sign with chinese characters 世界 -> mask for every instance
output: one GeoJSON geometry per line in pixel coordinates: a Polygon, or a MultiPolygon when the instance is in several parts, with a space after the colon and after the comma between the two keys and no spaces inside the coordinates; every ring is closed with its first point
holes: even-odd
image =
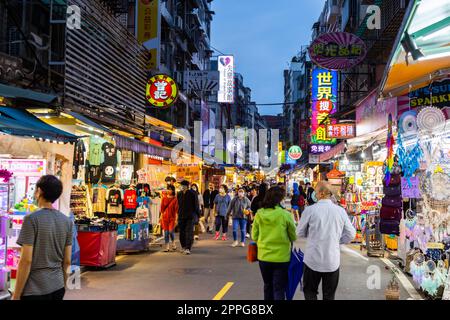
{"type": "Polygon", "coordinates": [[[355,125],[353,124],[337,124],[333,125],[328,125],[327,128],[327,138],[346,139],[355,137],[355,125]]]}
{"type": "Polygon", "coordinates": [[[218,56],[218,70],[220,75],[219,82],[218,103],[234,103],[234,56],[229,55],[227,56],[218,56]]]}
{"type": "Polygon", "coordinates": [[[320,67],[332,70],[340,70],[349,69],[357,65],[363,61],[367,53],[367,49],[364,41],[354,34],[343,32],[335,32],[331,33],[325,33],[315,39],[309,49],[309,54],[313,63],[320,66],[320,67]]]}
{"type": "Polygon", "coordinates": [[[319,154],[330,151],[332,147],[332,145],[326,145],[320,144],[322,145],[312,144],[314,145],[310,145],[310,154],[319,154]]]}
{"type": "Polygon", "coordinates": [[[311,144],[329,144],[333,145],[336,144],[336,139],[327,137],[327,125],[335,124],[335,120],[330,119],[329,115],[334,114],[337,110],[338,80],[338,72],[317,68],[312,71],[311,100],[312,106],[311,129],[311,144]]]}
{"type": "Polygon", "coordinates": [[[146,88],[146,97],[149,102],[152,106],[160,108],[169,107],[175,103],[178,97],[178,88],[176,82],[170,77],[166,75],[155,75],[149,79],[146,88]]]}

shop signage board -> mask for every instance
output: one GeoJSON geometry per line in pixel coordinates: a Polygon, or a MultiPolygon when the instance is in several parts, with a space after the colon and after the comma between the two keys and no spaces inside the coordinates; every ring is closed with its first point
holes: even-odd
{"type": "Polygon", "coordinates": [[[310,154],[318,154],[330,151],[332,147],[332,145],[323,145],[314,144],[310,145],[310,154]]]}
{"type": "Polygon", "coordinates": [[[309,163],[312,164],[319,164],[320,162],[320,157],[319,155],[309,154],[309,163]]]}
{"type": "Polygon", "coordinates": [[[333,125],[328,125],[327,128],[327,136],[330,138],[343,139],[347,139],[355,137],[355,125],[353,124],[337,124],[333,125]]]}
{"type": "Polygon", "coordinates": [[[348,172],[360,172],[362,168],[362,163],[354,162],[350,162],[347,164],[340,162],[339,165],[339,171],[348,172]]]}
{"type": "Polygon", "coordinates": [[[5,169],[11,172],[16,176],[41,176],[46,174],[46,160],[42,160],[16,159],[0,159],[0,169],[5,169]]]}
{"type": "Polygon", "coordinates": [[[330,70],[342,70],[349,69],[361,63],[367,55],[367,49],[364,41],[354,34],[343,32],[333,32],[331,33],[326,33],[316,38],[309,48],[309,54],[312,62],[317,65],[330,70]]]}
{"type": "Polygon", "coordinates": [[[421,198],[420,190],[419,185],[420,185],[419,178],[417,177],[411,177],[410,180],[411,185],[409,185],[408,180],[407,178],[401,178],[402,196],[403,198],[407,198],[416,199],[421,198]]]}
{"type": "Polygon", "coordinates": [[[391,114],[393,119],[397,119],[397,99],[396,97],[383,100],[377,101],[376,91],[374,91],[365,98],[356,108],[356,136],[372,133],[385,127],[387,127],[389,114],[391,114]]]}
{"type": "Polygon", "coordinates": [[[150,60],[147,68],[156,70],[159,69],[160,59],[161,16],[161,11],[160,0],[137,0],[136,14],[137,18],[136,27],[137,40],[149,50],[150,56],[150,60]]]}
{"type": "Polygon", "coordinates": [[[345,148],[345,142],[342,142],[340,143],[329,150],[329,151],[319,154],[319,158],[321,162],[324,162],[329,160],[337,155],[338,155],[344,152],[345,148]]]}
{"type": "Polygon", "coordinates": [[[327,137],[327,130],[326,125],[335,124],[336,120],[329,119],[329,115],[335,113],[337,110],[338,82],[338,72],[319,68],[315,68],[312,73],[311,98],[312,111],[311,124],[311,144],[329,144],[333,145],[336,144],[336,139],[330,138],[327,137]]]}
{"type": "Polygon", "coordinates": [[[411,92],[409,95],[410,99],[410,107],[414,109],[417,108],[431,105],[435,107],[442,108],[450,106],[450,77],[441,81],[432,82],[431,87],[427,86],[411,92]]]}
{"type": "Polygon", "coordinates": [[[146,87],[146,97],[149,103],[154,107],[163,108],[172,106],[176,101],[178,97],[178,87],[176,83],[172,78],[167,75],[160,74],[152,77],[148,80],[146,87]]]}
{"type": "Polygon", "coordinates": [[[298,160],[302,157],[303,153],[301,148],[298,146],[291,146],[288,151],[288,158],[291,160],[298,160]]]}
{"type": "Polygon", "coordinates": [[[218,103],[234,103],[234,56],[230,55],[224,55],[218,57],[219,82],[218,103]]]}
{"type": "Polygon", "coordinates": [[[220,73],[217,71],[197,71],[184,71],[184,89],[190,91],[195,91],[199,92],[208,91],[219,91],[219,85],[220,73]]]}

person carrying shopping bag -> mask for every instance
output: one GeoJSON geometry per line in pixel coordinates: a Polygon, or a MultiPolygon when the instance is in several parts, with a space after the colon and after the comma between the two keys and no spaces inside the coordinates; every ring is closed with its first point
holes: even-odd
{"type": "Polygon", "coordinates": [[[291,244],[297,239],[294,220],[291,213],[282,208],[281,204],[284,199],[286,194],[283,187],[275,186],[269,189],[263,202],[263,206],[257,213],[253,222],[252,236],[257,245],[257,254],[261,272],[264,283],[264,300],[286,300],[286,290],[288,286],[288,274],[291,256],[291,244]]]}
{"type": "Polygon", "coordinates": [[[238,238],[238,229],[240,229],[240,233],[241,247],[245,247],[246,226],[247,222],[247,216],[252,213],[250,209],[251,205],[250,201],[245,195],[245,190],[241,187],[238,191],[238,195],[232,199],[227,211],[227,214],[232,216],[233,222],[232,221],[233,231],[233,241],[232,247],[236,247],[239,245],[238,238]]]}
{"type": "Polygon", "coordinates": [[[161,226],[164,231],[164,235],[166,248],[165,248],[164,252],[168,252],[172,250],[176,252],[177,248],[175,242],[175,231],[174,233],[178,212],[178,203],[175,192],[175,187],[170,185],[168,188],[168,195],[163,196],[161,204],[161,226]],[[170,239],[171,244],[172,245],[168,244],[170,239]]]}

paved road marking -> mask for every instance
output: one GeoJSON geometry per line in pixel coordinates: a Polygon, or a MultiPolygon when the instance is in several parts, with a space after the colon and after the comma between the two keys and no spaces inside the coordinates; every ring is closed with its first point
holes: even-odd
{"type": "Polygon", "coordinates": [[[213,299],[214,300],[221,300],[226,294],[234,284],[233,282],[228,282],[217,294],[213,299]]]}
{"type": "Polygon", "coordinates": [[[387,266],[395,270],[396,277],[398,278],[402,285],[408,293],[412,299],[413,300],[422,300],[422,298],[415,288],[413,286],[409,280],[406,277],[403,272],[388,259],[384,258],[380,258],[380,260],[384,262],[387,266]]]}

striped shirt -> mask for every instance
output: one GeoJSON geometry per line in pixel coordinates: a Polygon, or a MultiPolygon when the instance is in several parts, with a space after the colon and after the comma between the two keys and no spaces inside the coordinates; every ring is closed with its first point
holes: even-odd
{"type": "Polygon", "coordinates": [[[64,278],[63,266],[65,247],[72,245],[73,225],[69,218],[57,210],[47,209],[41,209],[25,217],[24,221],[17,243],[22,246],[27,245],[33,246],[33,254],[31,268],[29,277],[23,292],[23,296],[46,295],[52,293],[65,287],[64,278]]]}

